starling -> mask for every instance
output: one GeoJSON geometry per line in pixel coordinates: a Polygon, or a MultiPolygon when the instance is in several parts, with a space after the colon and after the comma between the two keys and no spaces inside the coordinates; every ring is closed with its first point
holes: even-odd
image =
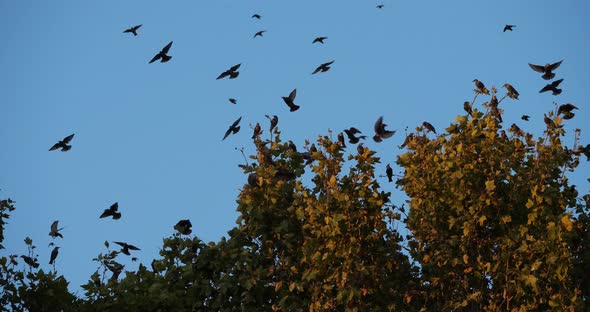
{"type": "Polygon", "coordinates": [[[294,152],[297,152],[297,148],[295,144],[290,140],[287,143],[288,147],[294,152]]]}
{"type": "Polygon", "coordinates": [[[238,77],[239,76],[239,72],[237,71],[241,65],[241,63],[233,66],[229,69],[220,74],[216,79],[218,80],[226,77],[229,76],[229,79],[234,79],[238,77]]]}
{"type": "Polygon", "coordinates": [[[270,128],[269,132],[272,132],[275,127],[277,126],[278,122],[278,116],[274,115],[273,115],[272,119],[269,115],[265,115],[270,121],[270,128]]]}
{"type": "Polygon", "coordinates": [[[513,27],[516,27],[516,25],[505,25],[503,31],[504,32],[509,31],[513,31],[513,27]]]}
{"type": "Polygon", "coordinates": [[[267,30],[262,30],[257,32],[256,32],[254,36],[252,37],[254,38],[259,37],[257,36],[263,37],[263,35],[266,31],[267,30]]]}
{"type": "Polygon", "coordinates": [[[138,35],[137,30],[143,25],[139,24],[141,25],[137,25],[127,29],[122,32],[125,33],[133,33],[134,36],[137,36],[138,35]]]}
{"type": "Polygon", "coordinates": [[[118,202],[116,202],[110,206],[110,208],[104,210],[100,217],[101,218],[103,218],[111,216],[113,220],[117,220],[121,218],[121,214],[122,213],[118,212],[118,202]]]}
{"type": "Polygon", "coordinates": [[[493,95],[492,95],[489,105],[489,106],[493,108],[497,108],[497,107],[499,103],[497,98],[495,94],[493,95]]]}
{"type": "Polygon", "coordinates": [[[233,133],[234,134],[238,133],[240,129],[240,126],[237,125],[240,123],[242,117],[239,117],[228,129],[225,134],[222,140],[222,141],[226,139],[229,135],[233,133]]]}
{"type": "Polygon", "coordinates": [[[60,247],[58,247],[56,246],[52,251],[50,257],[49,265],[50,264],[54,264],[55,260],[56,259],[58,255],[58,251],[60,247]]]}
{"type": "Polygon", "coordinates": [[[403,148],[409,144],[415,137],[416,136],[412,133],[411,133],[407,135],[404,141],[400,147],[401,148],[403,148]]]}
{"type": "Polygon", "coordinates": [[[342,132],[338,134],[338,141],[341,146],[345,148],[346,146],[344,136],[344,135],[342,132]]]}
{"type": "Polygon", "coordinates": [[[424,121],[422,125],[423,125],[423,127],[432,132],[436,134],[437,134],[437,133],[433,125],[428,122],[424,121]]]}
{"type": "Polygon", "coordinates": [[[262,134],[262,129],[259,123],[256,123],[255,127],[253,131],[253,134],[251,139],[254,139],[258,137],[262,134]]]}
{"type": "Polygon", "coordinates": [[[330,61],[322,64],[315,69],[313,73],[312,71],[312,75],[317,73],[320,72],[326,72],[331,68],[330,65],[334,63],[334,61],[330,61]]]}
{"type": "Polygon", "coordinates": [[[391,164],[387,164],[386,169],[386,174],[390,183],[391,182],[393,181],[392,176],[393,178],[393,171],[390,165],[391,164]]]}
{"type": "Polygon", "coordinates": [[[174,227],[174,229],[183,235],[190,235],[192,232],[192,225],[190,221],[191,220],[186,219],[184,220],[180,220],[174,227]]]}
{"type": "Polygon", "coordinates": [[[528,115],[523,115],[522,114],[521,119],[525,121],[529,121],[530,116],[528,115]]]}
{"type": "Polygon", "coordinates": [[[172,57],[167,55],[173,43],[173,41],[170,42],[170,43],[166,45],[163,49],[154,56],[149,63],[150,64],[158,60],[160,60],[161,63],[168,62],[172,57]]]}
{"type": "Polygon", "coordinates": [[[507,95],[512,99],[518,99],[519,94],[514,87],[507,83],[506,82],[503,86],[507,89],[507,95]]]}
{"type": "Polygon", "coordinates": [[[361,131],[354,127],[352,127],[348,129],[344,129],[344,131],[346,134],[349,140],[350,145],[351,144],[355,144],[358,143],[360,139],[364,139],[367,137],[363,135],[356,137],[355,134],[359,134],[362,132],[361,131]]]}
{"type": "Polygon", "coordinates": [[[254,14],[253,13],[252,18],[261,19],[262,16],[258,14],[254,14]]]}
{"type": "Polygon", "coordinates": [[[472,107],[470,103],[471,102],[464,102],[463,108],[470,116],[472,113],[472,107]]]}
{"type": "Polygon", "coordinates": [[[248,184],[253,187],[257,187],[258,185],[258,177],[256,173],[250,173],[248,177],[248,184]]]}
{"type": "Polygon", "coordinates": [[[312,44],[317,43],[319,43],[324,44],[324,40],[328,38],[329,37],[317,37],[313,40],[312,44]]]}
{"type": "Polygon", "coordinates": [[[59,141],[50,148],[49,151],[53,151],[61,148],[62,153],[63,152],[65,152],[71,149],[71,145],[68,145],[69,142],[73,139],[74,135],[75,134],[72,134],[68,136],[59,141]]]}
{"type": "Polygon", "coordinates": [[[554,123],[552,119],[550,118],[545,114],[544,115],[544,121],[546,125],[550,128],[553,128],[555,124],[554,123]]]}
{"type": "Polygon", "coordinates": [[[119,245],[122,247],[121,252],[126,255],[130,255],[129,249],[130,250],[140,250],[140,249],[132,245],[122,242],[118,242],[114,241],[114,243],[119,245]]]}
{"type": "Polygon", "coordinates": [[[563,117],[565,118],[563,119],[570,119],[575,115],[571,112],[575,109],[579,109],[576,106],[570,103],[565,103],[567,104],[559,105],[557,113],[558,115],[564,113],[564,116],[570,117],[568,118],[563,117]]]}
{"type": "Polygon", "coordinates": [[[34,259],[28,256],[22,255],[19,257],[23,258],[24,262],[30,266],[34,268],[38,268],[39,267],[39,263],[37,263],[36,259],[34,259]]]}
{"type": "Polygon", "coordinates": [[[476,87],[477,87],[477,91],[475,92],[482,93],[488,95],[489,95],[489,91],[488,90],[482,82],[477,79],[474,79],[473,82],[474,82],[476,87]]]}
{"type": "Polygon", "coordinates": [[[363,153],[364,155],[364,148],[363,143],[361,143],[357,145],[357,150],[358,154],[362,155],[363,153]]]}
{"type": "Polygon", "coordinates": [[[296,89],[293,89],[289,95],[288,97],[282,97],[282,98],[285,103],[289,107],[291,112],[297,111],[300,107],[300,106],[294,104],[294,101],[296,97],[296,89]]]}
{"type": "Polygon", "coordinates": [[[51,226],[51,230],[48,235],[55,239],[57,237],[63,238],[62,234],[58,232],[64,228],[62,228],[58,229],[58,220],[57,220],[53,222],[51,226]]]}
{"type": "Polygon", "coordinates": [[[383,9],[384,7],[384,5],[383,4],[379,4],[375,7],[379,9],[383,9]]]}
{"type": "Polygon", "coordinates": [[[537,72],[542,73],[543,73],[542,78],[546,80],[554,79],[555,75],[552,71],[556,70],[560,65],[563,61],[562,59],[561,61],[551,64],[545,64],[544,66],[538,65],[536,65],[529,63],[530,68],[537,72]]]}
{"type": "Polygon", "coordinates": [[[233,98],[229,98],[229,102],[233,104],[237,104],[237,100],[233,98]]]}
{"type": "Polygon", "coordinates": [[[548,91],[552,91],[552,94],[555,95],[559,95],[562,91],[562,89],[557,88],[564,79],[561,79],[554,81],[549,84],[548,84],[539,91],[539,93],[542,93],[548,91]]]}
{"type": "Polygon", "coordinates": [[[383,116],[382,116],[378,118],[374,125],[375,136],[374,134],[373,140],[376,142],[380,142],[384,139],[389,138],[394,135],[396,131],[395,130],[393,131],[387,130],[384,128],[388,125],[384,123],[383,122],[383,116]]]}
{"type": "Polygon", "coordinates": [[[522,136],[524,135],[524,132],[514,123],[513,123],[510,128],[509,131],[514,133],[515,135],[522,136]]]}
{"type": "Polygon", "coordinates": [[[121,264],[114,261],[105,261],[104,264],[113,274],[112,279],[116,280],[124,268],[124,265],[121,264]]]}

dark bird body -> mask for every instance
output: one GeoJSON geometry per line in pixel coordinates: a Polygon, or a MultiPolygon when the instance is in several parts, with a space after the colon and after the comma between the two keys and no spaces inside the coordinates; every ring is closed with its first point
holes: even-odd
{"type": "Polygon", "coordinates": [[[297,111],[300,107],[294,103],[294,101],[296,97],[296,89],[293,89],[289,95],[288,97],[282,97],[282,98],[285,103],[289,108],[291,112],[297,111]]]}
{"type": "Polygon", "coordinates": [[[57,237],[63,238],[62,234],[58,232],[64,228],[62,228],[58,229],[58,220],[57,220],[53,222],[51,226],[51,229],[48,235],[55,239],[57,237]]]}
{"type": "Polygon", "coordinates": [[[392,176],[393,178],[393,171],[390,165],[391,164],[387,164],[386,169],[386,174],[388,178],[388,181],[391,182],[393,181],[392,176]]]}
{"type": "Polygon", "coordinates": [[[538,65],[536,65],[529,63],[529,66],[535,71],[541,73],[543,73],[542,78],[546,80],[554,79],[555,75],[552,71],[556,70],[560,65],[563,61],[562,59],[561,61],[551,64],[545,64],[544,66],[538,65]]]}
{"type": "Polygon", "coordinates": [[[71,145],[68,145],[73,138],[74,136],[74,134],[72,134],[68,136],[59,141],[50,148],[49,151],[53,151],[61,148],[61,151],[64,152],[68,151],[71,149],[71,145]]]}
{"type": "Polygon", "coordinates": [[[238,126],[240,122],[242,117],[239,117],[228,129],[225,134],[222,140],[222,141],[226,139],[229,135],[233,133],[234,134],[238,133],[240,129],[240,126],[238,126]]]}
{"type": "Polygon", "coordinates": [[[229,98],[229,102],[233,104],[237,104],[237,100],[233,98],[229,98]]]}
{"type": "Polygon", "coordinates": [[[380,4],[376,6],[376,8],[381,9],[385,8],[384,7],[384,5],[382,4],[380,4]]]}
{"type": "Polygon", "coordinates": [[[513,27],[516,27],[516,25],[505,25],[503,31],[504,32],[509,31],[513,31],[513,27]]]}
{"type": "Polygon", "coordinates": [[[263,37],[263,35],[266,31],[267,30],[263,30],[256,32],[253,37],[254,38],[259,37],[257,36],[263,37]]]}
{"type": "Polygon", "coordinates": [[[116,202],[109,207],[109,208],[104,210],[100,217],[101,218],[110,217],[108,216],[112,217],[113,220],[117,220],[121,218],[121,214],[122,213],[118,212],[118,202],[116,202]]]}
{"type": "Polygon", "coordinates": [[[254,14],[253,13],[252,18],[261,19],[262,16],[258,14],[254,14]]]}
{"type": "Polygon", "coordinates": [[[241,65],[241,63],[233,66],[229,69],[220,74],[216,79],[222,79],[229,76],[229,79],[234,79],[238,77],[239,76],[239,72],[237,71],[241,65]]]}
{"type": "Polygon", "coordinates": [[[252,135],[251,139],[254,139],[258,137],[262,134],[262,129],[259,123],[256,123],[255,127],[253,131],[253,135],[252,135]]]}
{"type": "Polygon", "coordinates": [[[37,263],[36,259],[34,259],[28,256],[22,255],[19,257],[23,258],[24,262],[30,266],[34,268],[38,268],[39,267],[39,263],[37,263]]]}
{"type": "Polygon", "coordinates": [[[160,60],[161,63],[168,62],[172,57],[167,54],[169,51],[173,43],[173,41],[172,41],[168,44],[150,60],[149,64],[150,64],[158,60],[160,60]]]}
{"type": "Polygon", "coordinates": [[[423,125],[423,127],[432,132],[436,134],[437,134],[437,133],[433,125],[428,122],[424,121],[422,125],[423,125]]]}
{"type": "Polygon", "coordinates": [[[270,121],[270,128],[269,132],[273,133],[272,132],[277,125],[278,123],[278,116],[274,115],[273,115],[272,119],[269,115],[265,115],[270,121]]]}
{"type": "Polygon", "coordinates": [[[522,114],[521,119],[525,121],[529,121],[530,116],[528,115],[523,115],[522,114]]]}
{"type": "Polygon", "coordinates": [[[315,43],[319,43],[324,44],[324,40],[325,40],[329,37],[317,37],[313,40],[312,44],[315,43]]]}
{"type": "Polygon", "coordinates": [[[191,220],[186,219],[184,220],[180,220],[174,227],[174,229],[183,235],[190,235],[192,232],[192,225],[190,221],[191,220]]]}
{"type": "Polygon", "coordinates": [[[477,79],[474,79],[473,82],[474,82],[477,89],[477,92],[482,93],[488,95],[489,95],[489,91],[482,82],[477,79]]]}
{"type": "Polygon", "coordinates": [[[334,63],[334,61],[330,61],[322,64],[315,69],[312,73],[312,75],[317,73],[320,72],[326,72],[331,68],[330,65],[334,63]]]}
{"type": "Polygon", "coordinates": [[[389,138],[394,135],[396,131],[395,130],[393,131],[387,130],[384,128],[388,125],[384,123],[383,122],[383,116],[382,116],[378,118],[374,125],[375,136],[374,134],[373,140],[376,142],[380,142],[384,139],[389,138]]]}
{"type": "Polygon", "coordinates": [[[560,79],[555,81],[554,81],[549,84],[548,84],[539,91],[539,93],[547,92],[548,91],[552,91],[553,96],[554,95],[558,95],[561,94],[562,90],[562,89],[557,88],[564,79],[560,79]]]}
{"type": "Polygon", "coordinates": [[[503,86],[506,88],[508,97],[512,98],[513,99],[518,99],[519,94],[513,86],[507,83],[506,82],[503,86]]]}
{"type": "Polygon", "coordinates": [[[50,257],[50,258],[49,264],[54,264],[55,261],[58,255],[59,249],[61,247],[57,247],[56,245],[52,251],[50,257]]]}
{"type": "Polygon", "coordinates": [[[357,137],[356,134],[360,134],[362,132],[361,131],[354,127],[352,127],[348,129],[344,129],[344,131],[348,138],[350,144],[356,144],[358,143],[360,139],[364,139],[367,137],[363,135],[357,137]]]}
{"type": "Polygon", "coordinates": [[[119,245],[122,247],[121,252],[126,255],[130,255],[129,249],[130,250],[136,250],[136,251],[140,250],[140,249],[132,245],[128,244],[124,242],[117,242],[115,241],[114,243],[119,245]]]}
{"type": "Polygon", "coordinates": [[[137,36],[138,35],[137,30],[143,25],[139,24],[141,25],[137,25],[127,29],[122,32],[125,33],[133,33],[134,36],[137,36]]]}

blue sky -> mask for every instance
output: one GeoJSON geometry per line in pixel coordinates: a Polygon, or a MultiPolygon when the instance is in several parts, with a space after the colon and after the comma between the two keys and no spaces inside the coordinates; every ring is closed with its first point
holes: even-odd
{"type": "MultiPolygon", "coordinates": [[[[121,240],[142,248],[135,255],[146,264],[157,256],[163,237],[173,234],[173,225],[180,219],[191,219],[194,233],[206,241],[217,240],[234,225],[237,194],[247,179],[236,166],[244,161],[236,147],[252,152],[250,124],[260,123],[268,130],[265,114],[277,114],[282,135],[302,147],[304,140],[355,126],[371,136],[373,122],[381,115],[398,134],[382,143],[366,142],[382,156],[383,165],[394,161],[406,127],[412,129],[426,120],[442,131],[459,114],[463,114],[462,103],[472,99],[475,77],[490,87],[510,83],[521,93],[520,101],[502,101],[506,129],[515,121],[522,129],[541,135],[544,126],[542,114],[567,101],[579,106],[575,119],[567,121],[566,129],[588,128],[587,87],[590,83],[590,47],[588,42],[590,2],[582,1],[472,1],[258,1],[94,1],[1,1],[0,6],[0,144],[0,197],[15,199],[17,208],[6,227],[5,254],[25,253],[24,237],[34,239],[41,264],[49,270],[49,226],[54,219],[65,227],[56,268],[72,282],[72,290],[85,282],[98,266],[90,260],[104,250],[103,241],[121,240]],[[537,93],[547,82],[529,68],[527,63],[543,64],[564,59],[556,78],[565,78],[561,96],[537,93]],[[97,219],[104,209],[118,201],[123,217],[119,220],[97,219]],[[171,40],[171,62],[148,64],[149,60],[171,40]],[[56,141],[75,132],[70,152],[47,151],[56,141]],[[281,99],[295,87],[300,110],[291,114],[281,99]],[[242,62],[238,79],[215,80],[222,71],[242,62]],[[241,132],[221,141],[227,126],[243,115],[241,132]],[[311,72],[321,63],[336,60],[329,72],[311,76],[311,72]],[[138,37],[122,33],[123,29],[142,23],[138,37]],[[328,36],[324,45],[310,43],[317,36],[328,36]],[[513,32],[501,32],[505,23],[518,25],[513,32]],[[251,38],[258,30],[268,30],[262,38],[251,38]],[[521,114],[531,115],[531,122],[520,121],[521,114]],[[250,18],[255,12],[263,16],[260,20],[250,18]],[[237,98],[237,106],[229,103],[227,98],[237,98]],[[374,7],[379,3],[386,5],[381,11],[374,7]]],[[[588,165],[584,162],[572,179],[581,192],[587,192],[588,165]]],[[[138,266],[121,257],[129,270],[138,266]]],[[[588,133],[582,133],[582,141],[588,144],[588,133]]],[[[395,191],[384,179],[384,189],[395,191]]]]}

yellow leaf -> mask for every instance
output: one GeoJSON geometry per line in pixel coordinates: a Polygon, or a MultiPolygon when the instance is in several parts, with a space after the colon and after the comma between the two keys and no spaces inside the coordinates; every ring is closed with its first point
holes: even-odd
{"type": "Polygon", "coordinates": [[[465,269],[464,272],[465,273],[469,273],[474,269],[471,267],[469,267],[465,269]]]}
{"type": "Polygon", "coordinates": [[[463,260],[464,264],[468,264],[469,256],[466,254],[463,255],[463,260]]]}
{"type": "Polygon", "coordinates": [[[487,219],[488,218],[484,215],[485,216],[481,216],[478,221],[479,225],[482,226],[483,226],[483,224],[487,219]]]}
{"type": "Polygon", "coordinates": [[[530,209],[530,208],[534,206],[534,202],[530,199],[529,198],[526,204],[526,208],[530,209]]]}
{"type": "Polygon", "coordinates": [[[570,214],[569,213],[565,215],[561,218],[561,221],[564,226],[567,230],[568,231],[572,231],[573,227],[573,224],[570,218],[570,214]]]}
{"type": "Polygon", "coordinates": [[[511,216],[502,216],[501,221],[502,219],[502,223],[507,224],[505,223],[510,223],[511,221],[511,216]]]}
{"type": "Polygon", "coordinates": [[[423,258],[423,263],[428,263],[430,259],[429,255],[425,255],[423,258]]]}
{"type": "Polygon", "coordinates": [[[495,190],[495,184],[493,180],[489,180],[485,182],[486,190],[491,191],[495,190]]]}
{"type": "Polygon", "coordinates": [[[332,176],[329,181],[329,185],[332,187],[334,187],[336,184],[336,177],[334,176],[332,176]]]}

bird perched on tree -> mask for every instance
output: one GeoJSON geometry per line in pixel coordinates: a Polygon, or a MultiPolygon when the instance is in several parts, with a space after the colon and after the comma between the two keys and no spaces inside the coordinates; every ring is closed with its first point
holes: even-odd
{"type": "Polygon", "coordinates": [[[58,255],[59,249],[61,247],[56,246],[52,251],[50,257],[50,258],[49,264],[53,265],[58,255]]]}
{"type": "Polygon", "coordinates": [[[141,25],[137,25],[127,29],[122,32],[125,33],[133,33],[134,36],[137,36],[138,35],[137,30],[143,25],[139,24],[141,25]]]}
{"type": "Polygon", "coordinates": [[[270,128],[269,132],[271,132],[272,134],[273,129],[277,126],[278,122],[278,116],[274,115],[273,115],[272,119],[269,115],[265,115],[270,121],[270,128]]]}
{"type": "Polygon", "coordinates": [[[129,250],[133,250],[137,251],[140,250],[140,249],[132,245],[128,244],[124,242],[118,242],[114,241],[114,243],[119,245],[122,247],[121,252],[126,255],[130,255],[130,254],[129,250]]]}
{"type": "Polygon", "coordinates": [[[258,14],[254,14],[253,13],[252,18],[261,19],[262,16],[258,14]]]}
{"type": "Polygon", "coordinates": [[[238,126],[240,122],[242,117],[239,117],[228,129],[225,134],[222,140],[222,141],[226,139],[229,135],[233,133],[234,134],[238,133],[240,129],[240,126],[238,126]]]}
{"type": "Polygon", "coordinates": [[[312,75],[317,73],[320,72],[326,72],[331,68],[330,65],[334,63],[334,59],[333,61],[327,62],[322,64],[315,69],[312,73],[312,75]]]}
{"type": "Polygon", "coordinates": [[[251,139],[255,139],[255,138],[260,136],[262,133],[262,129],[259,123],[256,123],[255,128],[254,126],[253,134],[251,138],[251,139]]]}
{"type": "Polygon", "coordinates": [[[297,111],[297,110],[301,107],[293,103],[296,97],[296,89],[293,89],[289,95],[288,97],[282,97],[282,98],[285,103],[289,107],[291,112],[297,111]]]}
{"type": "Polygon", "coordinates": [[[488,95],[489,95],[489,91],[482,82],[477,79],[474,79],[473,82],[474,82],[477,89],[476,92],[481,93],[488,95]]]}
{"type": "Polygon", "coordinates": [[[237,104],[237,100],[233,98],[229,98],[229,102],[233,104],[237,104]]]}
{"type": "Polygon", "coordinates": [[[30,266],[34,268],[38,268],[39,267],[39,263],[34,259],[28,256],[22,255],[19,257],[23,258],[24,262],[30,266]]]}
{"type": "Polygon", "coordinates": [[[383,122],[383,116],[382,116],[378,118],[374,125],[375,136],[374,134],[373,139],[376,142],[380,142],[384,139],[389,138],[394,135],[396,131],[395,130],[393,131],[387,130],[384,128],[388,125],[384,123],[383,122]]]}
{"type": "Polygon", "coordinates": [[[313,40],[312,44],[317,43],[319,43],[324,44],[324,40],[325,40],[329,37],[325,37],[321,36],[323,37],[317,37],[313,40]]]}
{"type": "Polygon", "coordinates": [[[186,219],[184,220],[180,220],[174,227],[174,229],[183,235],[190,235],[192,232],[192,225],[190,221],[191,220],[186,219]]]}
{"type": "Polygon", "coordinates": [[[525,121],[529,121],[530,116],[528,115],[523,115],[522,114],[521,119],[525,121]]]}
{"type": "Polygon", "coordinates": [[[549,84],[548,84],[539,91],[539,93],[547,92],[548,91],[552,91],[552,94],[555,95],[559,95],[562,91],[562,89],[557,88],[564,79],[561,79],[554,81],[549,84]]]}
{"type": "Polygon", "coordinates": [[[433,125],[426,121],[424,121],[422,125],[423,125],[423,127],[432,132],[436,134],[437,134],[437,133],[433,125]]]}
{"type": "Polygon", "coordinates": [[[542,73],[543,73],[542,78],[546,80],[554,79],[555,75],[552,71],[556,70],[560,65],[563,61],[562,59],[561,61],[551,64],[545,64],[544,66],[538,65],[536,65],[529,63],[530,68],[537,72],[542,73]]]}
{"type": "Polygon", "coordinates": [[[111,278],[117,281],[118,277],[124,268],[124,265],[121,264],[113,260],[109,260],[111,261],[105,261],[104,264],[113,274],[111,278]]]}
{"type": "Polygon", "coordinates": [[[101,218],[103,218],[111,216],[113,220],[117,220],[121,218],[122,215],[121,214],[118,210],[119,206],[118,207],[118,202],[116,202],[113,204],[108,208],[104,210],[100,217],[101,218]]]}
{"type": "Polygon", "coordinates": [[[229,79],[234,79],[238,77],[239,76],[239,72],[237,71],[241,65],[241,63],[233,66],[229,69],[220,74],[216,79],[222,79],[228,76],[229,76],[229,79]]]}
{"type": "Polygon", "coordinates": [[[493,108],[496,107],[496,109],[499,103],[497,98],[495,94],[493,94],[490,101],[489,106],[493,108]]]}
{"type": "Polygon", "coordinates": [[[357,145],[357,153],[360,155],[364,154],[364,147],[362,141],[361,143],[357,145]]]}
{"type": "Polygon", "coordinates": [[[512,98],[513,99],[518,99],[519,94],[514,87],[507,83],[506,82],[503,86],[507,89],[507,93],[508,97],[512,98]]]}
{"type": "Polygon", "coordinates": [[[544,121],[548,128],[553,128],[555,125],[552,119],[550,118],[545,114],[544,115],[544,121]]]}
{"type": "Polygon", "coordinates": [[[49,231],[49,236],[50,236],[55,239],[57,237],[63,238],[62,234],[58,232],[64,228],[59,228],[58,230],[58,220],[57,220],[52,223],[50,233],[49,231]]]}
{"type": "Polygon", "coordinates": [[[516,25],[505,25],[503,31],[504,32],[509,31],[513,31],[513,27],[516,27],[516,25]]]}
{"type": "Polygon", "coordinates": [[[345,148],[346,146],[345,142],[344,135],[341,131],[338,135],[338,141],[341,146],[345,148]]]}
{"type": "Polygon", "coordinates": [[[344,131],[346,134],[349,140],[350,145],[351,144],[355,144],[358,143],[360,139],[366,139],[366,136],[363,135],[356,137],[355,134],[359,134],[362,132],[361,131],[354,127],[350,127],[349,129],[344,129],[344,131]]]}
{"type": "Polygon", "coordinates": [[[470,103],[471,102],[464,102],[463,108],[470,116],[472,113],[472,107],[470,103]]]}
{"type": "Polygon", "coordinates": [[[71,145],[68,145],[73,138],[74,136],[74,134],[72,134],[68,136],[59,141],[50,148],[49,151],[53,151],[61,148],[61,152],[65,152],[71,149],[71,145]]]}
{"type": "Polygon", "coordinates": [[[258,185],[258,175],[255,173],[250,173],[248,177],[248,184],[253,187],[257,187],[258,185]]]}
{"type": "Polygon", "coordinates": [[[158,60],[160,60],[161,63],[168,62],[172,57],[168,55],[167,55],[173,43],[173,41],[170,42],[170,43],[166,45],[163,49],[154,56],[149,63],[150,64],[158,60]]]}
{"type": "Polygon", "coordinates": [[[266,31],[267,30],[263,30],[256,32],[253,37],[254,38],[259,37],[257,36],[263,37],[263,35],[266,31]]]}
{"type": "Polygon", "coordinates": [[[392,176],[393,178],[393,171],[390,165],[391,164],[387,164],[386,167],[386,174],[388,178],[388,181],[391,182],[393,181],[392,176]]]}

